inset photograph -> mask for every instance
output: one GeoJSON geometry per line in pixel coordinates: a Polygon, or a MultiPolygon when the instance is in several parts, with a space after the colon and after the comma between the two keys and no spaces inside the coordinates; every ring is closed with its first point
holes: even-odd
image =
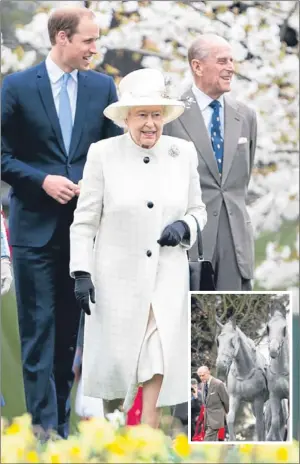
{"type": "Polygon", "coordinates": [[[202,293],[190,293],[191,339],[191,395],[189,405],[189,438],[191,443],[206,441],[222,442],[274,442],[291,441],[292,436],[290,407],[291,403],[291,360],[292,313],[290,292],[276,292],[202,293]]]}

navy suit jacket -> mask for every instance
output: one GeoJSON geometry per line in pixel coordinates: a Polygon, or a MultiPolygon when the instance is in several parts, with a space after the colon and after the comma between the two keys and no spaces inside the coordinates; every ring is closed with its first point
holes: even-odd
{"type": "Polygon", "coordinates": [[[42,187],[46,175],[51,174],[65,176],[76,184],[82,178],[84,165],[90,144],[100,140],[121,134],[122,130],[103,115],[103,110],[111,103],[117,101],[116,89],[112,77],[90,70],[78,72],[78,89],[76,111],[69,155],[65,151],[62,135],[45,62],[21,72],[14,73],[4,78],[2,89],[2,179],[12,186],[10,202],[10,244],[16,246],[42,247],[49,242],[56,227],[58,219],[66,213],[69,223],[76,205],[76,199],[63,206],[46,194],[42,187]]]}

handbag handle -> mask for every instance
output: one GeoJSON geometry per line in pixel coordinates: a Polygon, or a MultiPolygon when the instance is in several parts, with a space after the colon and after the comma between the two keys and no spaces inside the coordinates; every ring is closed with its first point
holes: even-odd
{"type": "Polygon", "coordinates": [[[197,239],[198,257],[198,261],[202,261],[204,260],[203,255],[203,245],[201,232],[197,218],[192,214],[190,214],[195,220],[196,221],[197,229],[197,239]]]}

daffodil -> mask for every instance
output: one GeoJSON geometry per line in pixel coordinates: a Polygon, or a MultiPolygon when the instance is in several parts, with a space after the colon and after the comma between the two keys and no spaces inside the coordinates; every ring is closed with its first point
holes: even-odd
{"type": "Polygon", "coordinates": [[[28,463],[38,463],[40,462],[40,458],[38,454],[35,450],[29,450],[25,455],[25,461],[28,463]]]}
{"type": "MultiPolygon", "coordinates": [[[[19,445],[23,447],[32,446],[32,447],[36,444],[36,440],[31,426],[31,417],[29,414],[25,414],[22,416],[14,418],[11,424],[6,426],[3,432],[4,437],[6,436],[15,437],[17,438],[19,445]]],[[[2,434],[2,429],[1,432],[2,434]]]]}
{"type": "Polygon", "coordinates": [[[127,435],[128,438],[135,441],[138,450],[137,455],[140,459],[146,458],[149,456],[153,456],[153,459],[167,460],[169,455],[167,446],[165,436],[161,430],[154,429],[146,425],[139,425],[141,426],[130,427],[128,428],[127,435]]]}
{"type": "Polygon", "coordinates": [[[189,445],[187,436],[182,434],[179,434],[175,439],[174,444],[173,446],[175,451],[179,456],[184,458],[188,457],[191,453],[191,446],[189,445]]]}
{"type": "Polygon", "coordinates": [[[277,461],[278,462],[288,462],[288,459],[289,455],[287,447],[281,447],[279,448],[278,449],[276,453],[277,461]]]}
{"type": "Polygon", "coordinates": [[[81,421],[78,426],[79,431],[81,435],[81,440],[84,444],[84,445],[98,453],[100,453],[104,450],[106,446],[113,442],[115,439],[115,430],[112,424],[103,418],[93,418],[87,421],[81,421]]]}
{"type": "Polygon", "coordinates": [[[12,435],[19,434],[21,432],[21,428],[19,424],[14,422],[11,425],[6,428],[5,434],[8,435],[12,435]]]}
{"type": "Polygon", "coordinates": [[[250,444],[244,444],[239,446],[239,451],[244,454],[251,454],[251,453],[253,449],[254,445],[250,444]]]}
{"type": "Polygon", "coordinates": [[[131,462],[136,463],[170,462],[204,464],[237,462],[247,464],[269,463],[290,464],[298,462],[299,450],[299,443],[295,441],[291,444],[281,443],[244,444],[238,445],[203,443],[190,445],[185,435],[179,434],[173,441],[160,430],[155,430],[146,425],[142,425],[131,427],[118,426],[115,421],[110,422],[104,419],[93,419],[79,423],[79,433],[70,437],[66,440],[50,440],[42,448],[38,443],[33,434],[30,415],[15,418],[10,424],[1,417],[1,463],[48,463],[52,464],[69,463],[100,463],[123,464],[131,462]]]}
{"type": "Polygon", "coordinates": [[[266,463],[280,463],[278,464],[287,463],[296,463],[299,459],[299,445],[296,441],[292,444],[278,444],[272,443],[260,444],[255,446],[255,453],[257,457],[257,462],[266,463]]]}
{"type": "Polygon", "coordinates": [[[88,458],[90,453],[90,449],[84,442],[80,436],[76,437],[77,436],[71,436],[66,440],[62,440],[59,448],[66,458],[67,462],[74,463],[83,463],[88,462],[88,458]]]}
{"type": "Polygon", "coordinates": [[[227,455],[228,446],[216,445],[206,442],[202,442],[197,444],[193,444],[192,447],[193,455],[197,456],[201,461],[199,462],[212,463],[221,463],[226,462],[223,458],[227,455]]]}
{"type": "Polygon", "coordinates": [[[50,441],[48,442],[45,450],[42,454],[42,462],[46,463],[55,464],[60,464],[68,462],[67,457],[66,447],[64,441],[62,440],[58,440],[60,441],[52,442],[50,441]]]}

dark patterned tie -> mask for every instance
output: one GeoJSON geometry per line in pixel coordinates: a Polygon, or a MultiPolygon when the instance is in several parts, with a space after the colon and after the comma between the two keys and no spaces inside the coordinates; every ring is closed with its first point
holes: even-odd
{"type": "Polygon", "coordinates": [[[205,402],[207,402],[208,390],[208,383],[206,382],[204,387],[205,389],[205,402]]]}
{"type": "Polygon", "coordinates": [[[211,123],[211,140],[213,148],[214,153],[217,161],[218,168],[220,175],[222,172],[223,161],[224,141],[221,132],[220,108],[221,104],[218,100],[214,100],[208,105],[213,109],[213,113],[211,123]]]}

